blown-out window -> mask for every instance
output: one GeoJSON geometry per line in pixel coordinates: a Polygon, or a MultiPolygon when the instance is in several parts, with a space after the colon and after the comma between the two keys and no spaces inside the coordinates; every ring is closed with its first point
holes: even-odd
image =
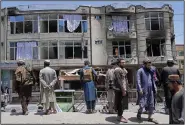
{"type": "Polygon", "coordinates": [[[163,30],[164,28],[164,22],[163,13],[159,12],[149,12],[145,14],[145,24],[146,30],[163,30]]]}
{"type": "Polygon", "coordinates": [[[112,42],[113,52],[113,56],[117,56],[125,58],[131,58],[131,45],[130,41],[114,41],[112,42]]]}
{"type": "Polygon", "coordinates": [[[156,56],[165,56],[165,39],[146,39],[147,54],[147,56],[151,57],[156,56]]]}

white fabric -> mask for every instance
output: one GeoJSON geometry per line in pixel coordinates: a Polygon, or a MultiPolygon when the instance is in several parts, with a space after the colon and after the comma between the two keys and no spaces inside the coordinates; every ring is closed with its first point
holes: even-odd
{"type": "Polygon", "coordinates": [[[115,95],[114,90],[108,90],[107,95],[107,101],[110,103],[114,103],[115,97],[115,95]]]}
{"type": "Polygon", "coordinates": [[[113,30],[118,33],[128,32],[128,28],[127,17],[125,16],[112,16],[112,20],[113,30]]]}
{"type": "Polygon", "coordinates": [[[82,21],[82,16],[80,15],[65,15],[63,16],[66,21],[67,19],[67,29],[71,32],[75,31],[78,27],[80,24],[81,19],[82,21]]]}

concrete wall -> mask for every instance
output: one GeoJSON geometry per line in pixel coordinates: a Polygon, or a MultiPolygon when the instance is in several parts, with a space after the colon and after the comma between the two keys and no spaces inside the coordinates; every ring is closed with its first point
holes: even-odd
{"type": "Polygon", "coordinates": [[[107,63],[107,55],[106,46],[107,42],[106,37],[106,32],[105,19],[105,15],[101,15],[101,19],[99,20],[95,19],[95,16],[93,16],[91,17],[92,25],[92,60],[93,58],[92,63],[94,65],[106,65],[107,63]],[[95,44],[95,41],[99,41],[97,40],[102,40],[102,44],[95,44]]]}

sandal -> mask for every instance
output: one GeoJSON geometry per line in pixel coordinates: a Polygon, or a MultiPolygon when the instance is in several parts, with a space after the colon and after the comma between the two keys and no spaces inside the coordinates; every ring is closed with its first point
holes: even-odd
{"type": "Polygon", "coordinates": [[[128,120],[122,116],[119,118],[118,119],[119,122],[128,123],[128,120]]]}

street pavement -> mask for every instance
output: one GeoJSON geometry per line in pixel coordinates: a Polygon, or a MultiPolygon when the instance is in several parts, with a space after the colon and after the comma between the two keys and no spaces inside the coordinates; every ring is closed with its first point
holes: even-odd
{"type": "MultiPolygon", "coordinates": [[[[116,114],[109,114],[98,112],[94,114],[86,114],[84,113],[85,109],[80,112],[58,112],[57,114],[45,115],[41,114],[43,113],[37,113],[37,105],[35,104],[30,104],[28,108],[30,113],[26,116],[21,115],[21,109],[20,105],[16,104],[13,105],[8,105],[6,108],[6,112],[1,112],[1,123],[4,124],[116,124],[114,123],[119,124],[116,119],[116,114]],[[17,111],[17,113],[11,113],[11,109],[16,109],[17,111]]],[[[136,119],[136,117],[138,106],[137,107],[134,103],[130,103],[129,106],[129,110],[125,111],[124,114],[124,118],[125,116],[128,120],[128,124],[154,124],[147,121],[147,115],[145,114],[142,115],[143,118],[141,122],[136,119]]],[[[161,124],[168,124],[169,118],[168,120],[168,115],[165,115],[163,109],[163,104],[158,104],[157,103],[156,112],[153,117],[161,124]]],[[[98,105],[96,110],[100,110],[101,106],[98,105]]]]}
{"type": "MultiPolygon", "coordinates": [[[[1,114],[1,123],[4,124],[116,124],[114,123],[119,124],[116,119],[116,115],[114,114],[102,114],[98,112],[94,114],[87,114],[80,112],[60,112],[56,114],[48,115],[42,115],[39,113],[30,112],[29,115],[25,116],[19,114],[15,115],[10,115],[10,113],[6,112],[1,114]]],[[[143,119],[141,120],[144,122],[139,122],[136,118],[136,113],[129,112],[125,112],[124,115],[129,121],[128,120],[128,124],[139,124],[137,123],[144,124],[152,124],[154,123],[147,122],[147,115],[142,115],[143,119]]],[[[154,118],[157,119],[160,124],[168,124],[168,116],[166,115],[157,113],[157,114],[154,115],[154,118]]]]}

